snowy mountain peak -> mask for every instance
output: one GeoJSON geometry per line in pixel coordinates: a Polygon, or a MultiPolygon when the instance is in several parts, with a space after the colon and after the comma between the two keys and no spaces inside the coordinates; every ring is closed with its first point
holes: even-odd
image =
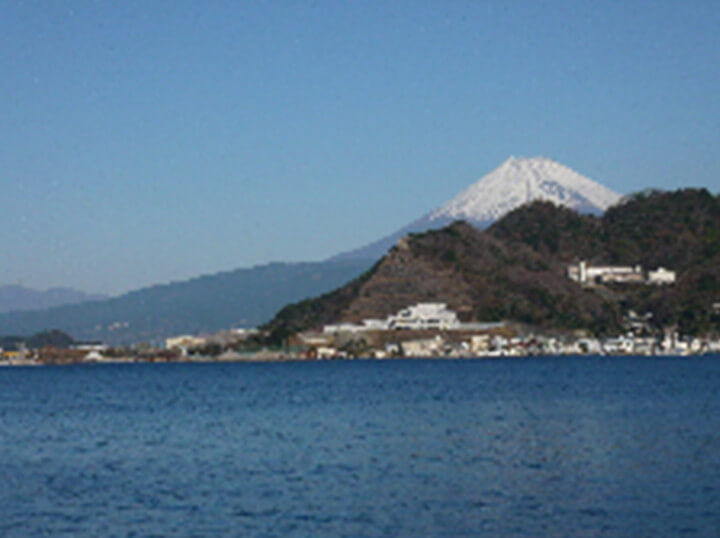
{"type": "Polygon", "coordinates": [[[488,223],[498,219],[508,212],[524,204],[534,200],[545,200],[586,213],[600,213],[620,200],[620,195],[570,169],[546,157],[524,158],[511,157],[498,167],[429,215],[429,221],[464,219],[480,223],[488,223]]]}
{"type": "Polygon", "coordinates": [[[405,226],[396,232],[363,247],[337,255],[332,259],[352,259],[375,258],[381,256],[401,238],[409,233],[415,233],[440,228],[455,220],[465,220],[480,228],[486,228],[512,210],[533,200],[544,200],[585,213],[600,214],[620,200],[620,195],[566,167],[546,157],[524,158],[511,157],[498,167],[442,206],[405,226]]]}

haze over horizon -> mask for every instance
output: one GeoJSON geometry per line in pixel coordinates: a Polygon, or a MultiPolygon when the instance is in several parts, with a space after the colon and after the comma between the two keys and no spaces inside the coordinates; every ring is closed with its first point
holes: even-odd
{"type": "Polygon", "coordinates": [[[0,285],[19,283],[38,289],[67,286],[85,291],[115,294],[145,286],[274,261],[314,261],[374,241],[439,206],[512,156],[546,156],[622,194],[649,188],[705,187],[716,194],[720,188],[720,157],[716,150],[720,128],[720,104],[715,94],[720,82],[720,4],[709,2],[519,2],[509,6],[502,2],[419,2],[406,4],[309,2],[285,4],[180,1],[171,3],[23,2],[11,0],[0,5],[0,97],[4,121],[0,122],[0,220],[3,230],[0,285]]]}

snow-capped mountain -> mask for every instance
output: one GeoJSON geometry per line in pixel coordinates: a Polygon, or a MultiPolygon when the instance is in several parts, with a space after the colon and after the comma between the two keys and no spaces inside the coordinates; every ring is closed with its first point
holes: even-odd
{"type": "Polygon", "coordinates": [[[533,200],[544,200],[585,213],[601,214],[609,207],[620,200],[620,195],[563,165],[545,157],[525,158],[511,157],[502,164],[446,203],[398,231],[372,244],[339,255],[334,258],[375,258],[381,256],[403,236],[409,233],[439,228],[455,220],[466,220],[479,227],[485,228],[510,211],[533,200]]]}
{"type": "Polygon", "coordinates": [[[600,213],[620,200],[620,195],[570,169],[550,159],[541,157],[531,158],[518,158],[510,157],[507,161],[449,201],[430,213],[429,221],[447,218],[455,220],[463,219],[479,223],[493,222],[517,207],[534,200],[545,200],[586,213],[600,213]]]}

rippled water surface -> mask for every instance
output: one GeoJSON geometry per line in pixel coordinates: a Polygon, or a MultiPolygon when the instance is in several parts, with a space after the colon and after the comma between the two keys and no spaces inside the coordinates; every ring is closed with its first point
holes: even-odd
{"type": "Polygon", "coordinates": [[[133,365],[0,369],[0,536],[386,536],[720,536],[720,357],[687,359],[589,358],[456,361],[369,361],[277,364],[133,365]]]}

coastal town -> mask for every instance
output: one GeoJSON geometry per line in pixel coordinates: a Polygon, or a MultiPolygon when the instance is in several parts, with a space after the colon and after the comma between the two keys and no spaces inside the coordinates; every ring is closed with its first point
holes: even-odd
{"type": "MultiPolygon", "coordinates": [[[[545,330],[511,321],[465,322],[444,302],[418,302],[382,319],[367,318],[355,323],[341,322],[289,335],[285,341],[268,346],[268,335],[259,329],[230,329],[211,334],[184,334],[166,338],[161,345],[144,343],[129,347],[112,347],[100,342],[73,342],[66,345],[29,346],[21,340],[0,351],[0,366],[16,366],[55,364],[144,362],[256,362],[347,359],[441,358],[487,358],[553,356],[681,356],[720,353],[720,338],[679,334],[677,326],[658,327],[654,322],[652,312],[627,311],[623,320],[623,331],[611,336],[597,337],[584,330],[545,330]]],[[[640,266],[592,265],[583,260],[567,266],[567,278],[586,288],[613,286],[673,286],[676,281],[676,272],[662,267],[647,272],[640,266]]],[[[713,305],[714,312],[720,316],[720,301],[713,305]]]]}
{"type": "MultiPolygon", "coordinates": [[[[584,215],[551,202],[535,200],[512,211],[485,230],[461,220],[438,229],[404,234],[377,261],[319,263],[290,265],[274,264],[150,288],[113,298],[42,309],[0,313],[0,365],[126,362],[314,360],[364,358],[468,358],[573,355],[683,355],[716,353],[720,348],[720,279],[717,270],[720,257],[720,200],[705,190],[687,189],[669,193],[651,191],[631,195],[599,217],[584,215]]],[[[546,161],[522,161],[533,171],[547,165],[546,161]]]]}
{"type": "Polygon", "coordinates": [[[720,339],[680,335],[674,327],[666,328],[661,335],[653,334],[651,328],[652,315],[628,312],[625,322],[626,333],[599,339],[583,331],[565,332],[538,332],[521,324],[509,322],[465,323],[443,303],[417,303],[383,319],[367,319],[358,324],[344,323],[323,326],[322,330],[302,332],[292,336],[283,346],[271,347],[254,345],[261,333],[255,329],[234,329],[207,335],[180,335],[166,339],[163,346],[140,345],[128,348],[113,348],[101,343],[78,343],[63,349],[49,346],[33,349],[23,345],[0,352],[0,366],[24,366],[50,364],[153,362],[259,362],[344,359],[449,358],[483,358],[561,356],[682,356],[720,353],[720,339]]]}

